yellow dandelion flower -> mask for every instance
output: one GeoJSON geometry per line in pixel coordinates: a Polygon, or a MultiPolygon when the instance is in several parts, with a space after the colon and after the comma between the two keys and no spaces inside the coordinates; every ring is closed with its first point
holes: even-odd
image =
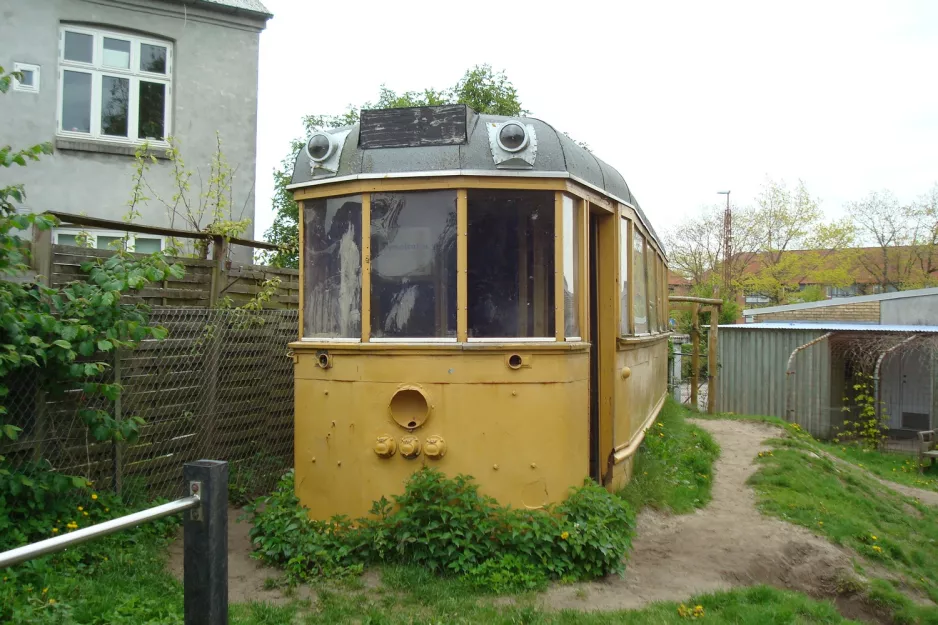
{"type": "Polygon", "coordinates": [[[52,533],[57,533],[59,532],[59,528],[55,527],[51,529],[52,533]]]}
{"type": "Polygon", "coordinates": [[[43,587],[42,594],[46,594],[48,591],[48,587],[44,588],[43,587]]]}
{"type": "Polygon", "coordinates": [[[874,551],[878,553],[880,553],[882,552],[882,548],[877,545],[874,545],[873,548],[874,551]]]}
{"type": "Polygon", "coordinates": [[[819,521],[819,526],[823,526],[824,524],[824,522],[823,521],[819,521]]]}
{"type": "Polygon", "coordinates": [[[93,500],[97,500],[98,498],[97,494],[96,493],[92,493],[91,495],[91,499],[93,500]]]}
{"type": "Polygon", "coordinates": [[[84,510],[82,506],[78,506],[77,509],[78,511],[82,511],[84,510]]]}
{"type": "Polygon", "coordinates": [[[48,601],[48,602],[50,605],[54,605],[56,602],[56,600],[51,598],[48,601]]]}
{"type": "Polygon", "coordinates": [[[559,536],[564,540],[567,540],[569,536],[569,532],[565,531],[559,536]]]}
{"type": "Polygon", "coordinates": [[[105,512],[109,512],[109,508],[106,507],[105,510],[105,512]]]}

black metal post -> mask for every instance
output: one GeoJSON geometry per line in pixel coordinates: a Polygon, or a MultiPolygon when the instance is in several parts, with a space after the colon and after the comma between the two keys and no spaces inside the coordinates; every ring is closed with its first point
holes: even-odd
{"type": "Polygon", "coordinates": [[[227,503],[228,495],[228,465],[225,461],[199,460],[184,465],[184,476],[190,494],[197,494],[200,498],[200,506],[184,514],[184,621],[186,625],[228,625],[228,613],[227,503]]]}

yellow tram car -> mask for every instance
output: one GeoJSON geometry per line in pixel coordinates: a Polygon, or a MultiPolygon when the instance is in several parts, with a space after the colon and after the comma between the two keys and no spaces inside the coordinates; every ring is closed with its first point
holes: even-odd
{"type": "Polygon", "coordinates": [[[300,209],[300,334],[290,346],[295,360],[295,492],[314,518],[365,516],[374,500],[402,491],[407,476],[424,465],[435,466],[448,475],[471,474],[484,493],[511,507],[539,508],[562,499],[588,475],[611,490],[628,482],[635,450],[662,407],[667,391],[667,262],[662,245],[620,173],[540,119],[481,115],[461,104],[403,109],[364,110],[359,124],[313,134],[297,158],[290,187],[300,209]]]}

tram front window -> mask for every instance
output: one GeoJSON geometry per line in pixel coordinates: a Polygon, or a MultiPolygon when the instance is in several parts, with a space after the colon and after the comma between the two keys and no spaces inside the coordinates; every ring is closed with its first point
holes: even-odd
{"type": "Polygon", "coordinates": [[[494,191],[469,189],[468,194],[468,272],[467,281],[468,303],[468,337],[473,338],[502,338],[553,337],[555,333],[554,294],[554,269],[555,195],[549,191],[494,191]]]}
{"type": "Polygon", "coordinates": [[[304,337],[361,338],[361,225],[362,211],[361,196],[355,195],[304,202],[303,220],[304,234],[304,337]]]}
{"type": "Polygon", "coordinates": [[[376,193],[372,195],[370,228],[371,240],[371,336],[375,338],[456,338],[456,191],[432,191],[427,192],[376,193]]]}

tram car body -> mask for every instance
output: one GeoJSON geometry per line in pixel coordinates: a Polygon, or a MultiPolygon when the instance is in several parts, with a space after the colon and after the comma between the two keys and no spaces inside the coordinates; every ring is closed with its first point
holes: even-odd
{"type": "Polygon", "coordinates": [[[436,466],[447,475],[471,474],[484,493],[512,507],[539,508],[562,499],[588,475],[613,491],[629,481],[635,451],[665,402],[667,355],[667,262],[661,243],[621,174],[540,119],[482,115],[462,105],[362,111],[360,124],[314,134],[297,158],[290,187],[300,208],[300,337],[290,345],[295,362],[295,482],[297,495],[313,518],[366,515],[374,499],[402,492],[407,477],[422,466],[436,466]]]}

